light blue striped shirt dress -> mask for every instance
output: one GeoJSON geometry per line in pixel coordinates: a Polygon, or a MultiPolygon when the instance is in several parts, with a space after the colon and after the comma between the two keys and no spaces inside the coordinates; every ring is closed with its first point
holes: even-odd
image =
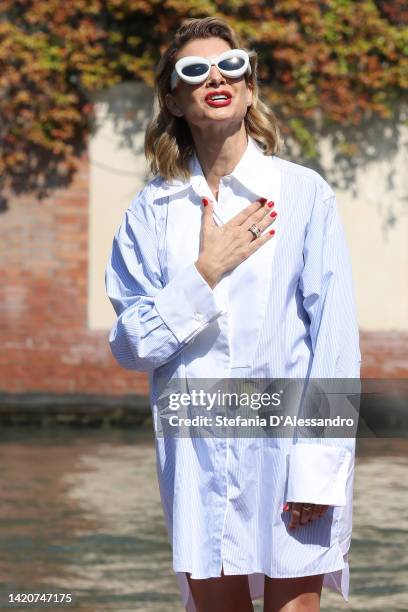
{"type": "Polygon", "coordinates": [[[349,583],[348,553],[351,541],[355,438],[283,438],[158,437],[159,412],[157,387],[159,379],[288,378],[360,378],[361,357],[352,276],[348,249],[333,190],[318,172],[274,155],[265,156],[256,141],[249,136],[246,151],[232,172],[220,180],[218,199],[214,204],[214,221],[222,225],[259,196],[274,201],[278,219],[274,222],[275,236],[211,288],[196,270],[202,214],[202,196],[214,200],[196,155],[191,158],[191,179],[166,181],[158,175],[133,198],[114,237],[105,275],[106,290],[117,316],[108,338],[113,355],[125,369],[148,372],[157,454],[157,473],[165,520],[173,553],[173,566],[187,612],[196,612],[185,571],[198,579],[220,576],[222,566],[225,574],[248,574],[252,600],[263,595],[264,574],[273,577],[294,577],[325,573],[323,586],[336,590],[348,601],[349,583]],[[289,512],[282,512],[283,504],[290,501],[330,505],[325,516],[289,531],[289,512]]]}

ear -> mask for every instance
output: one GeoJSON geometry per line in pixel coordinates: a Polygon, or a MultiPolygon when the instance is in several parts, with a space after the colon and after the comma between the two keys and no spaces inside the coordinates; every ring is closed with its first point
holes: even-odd
{"type": "Polygon", "coordinates": [[[183,112],[178,105],[178,104],[175,98],[172,94],[168,93],[165,96],[165,102],[168,109],[174,116],[178,117],[182,117],[184,114],[183,112]]]}

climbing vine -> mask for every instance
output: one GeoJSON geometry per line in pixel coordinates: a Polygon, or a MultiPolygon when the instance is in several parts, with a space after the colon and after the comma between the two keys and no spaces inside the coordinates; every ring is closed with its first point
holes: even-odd
{"type": "Polygon", "coordinates": [[[278,115],[285,135],[298,144],[301,159],[317,158],[319,135],[339,127],[336,143],[337,150],[348,157],[358,156],[365,145],[365,127],[372,120],[388,122],[398,120],[408,85],[408,9],[405,0],[384,1],[378,0],[279,0],[268,2],[256,0],[71,0],[0,0],[0,182],[17,190],[35,189],[41,197],[50,184],[67,181],[75,170],[75,157],[85,148],[94,110],[89,94],[121,82],[136,79],[152,86],[154,66],[181,21],[187,17],[219,16],[227,20],[240,34],[246,46],[259,52],[259,76],[263,94],[278,115]]]}

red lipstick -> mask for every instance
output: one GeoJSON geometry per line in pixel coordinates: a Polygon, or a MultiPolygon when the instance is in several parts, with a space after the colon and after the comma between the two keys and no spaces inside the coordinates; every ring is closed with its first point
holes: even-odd
{"type": "Polygon", "coordinates": [[[229,105],[231,103],[232,97],[231,93],[226,90],[213,90],[208,92],[205,98],[206,103],[210,106],[215,108],[229,105]]]}

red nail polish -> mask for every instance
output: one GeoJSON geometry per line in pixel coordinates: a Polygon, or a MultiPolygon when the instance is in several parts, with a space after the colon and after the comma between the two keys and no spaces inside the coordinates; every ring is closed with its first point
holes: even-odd
{"type": "Polygon", "coordinates": [[[204,206],[207,206],[208,204],[208,200],[206,198],[202,198],[202,202],[204,206]]]}
{"type": "Polygon", "coordinates": [[[267,199],[262,197],[257,200],[262,204],[265,204],[267,200],[267,199]]]}
{"type": "Polygon", "coordinates": [[[269,201],[267,205],[269,205],[267,206],[271,208],[273,207],[275,203],[273,201],[269,201]]]}
{"type": "Polygon", "coordinates": [[[274,211],[270,213],[270,217],[271,217],[273,218],[277,216],[277,213],[278,212],[274,211]]]}
{"type": "Polygon", "coordinates": [[[270,236],[271,235],[274,235],[275,234],[275,230],[273,229],[269,231],[270,236]]]}
{"type": "Polygon", "coordinates": [[[283,511],[288,511],[289,509],[289,504],[287,503],[285,503],[283,507],[283,511]]]}

